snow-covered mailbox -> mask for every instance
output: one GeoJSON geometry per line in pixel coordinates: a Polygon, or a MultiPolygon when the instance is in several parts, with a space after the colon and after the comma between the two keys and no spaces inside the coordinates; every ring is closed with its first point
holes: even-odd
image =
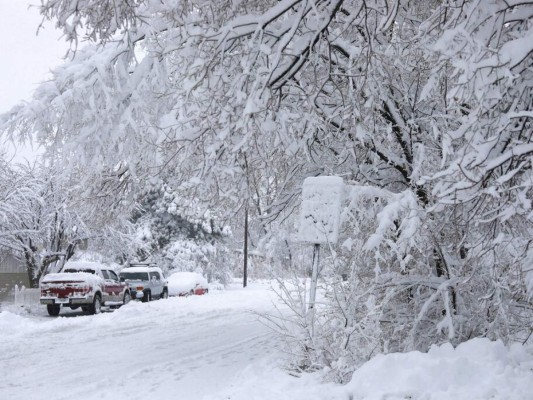
{"type": "Polygon", "coordinates": [[[320,177],[311,177],[304,180],[302,191],[302,204],[299,231],[299,237],[301,242],[314,244],[313,259],[313,265],[307,315],[311,336],[314,336],[314,313],[317,283],[319,272],[319,260],[320,244],[333,244],[337,242],[340,223],[340,214],[344,191],[344,184],[342,178],[331,176],[324,176],[320,177]]]}

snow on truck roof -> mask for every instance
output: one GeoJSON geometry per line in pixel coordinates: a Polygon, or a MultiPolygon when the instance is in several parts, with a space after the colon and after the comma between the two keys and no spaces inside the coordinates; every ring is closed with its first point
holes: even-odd
{"type": "Polygon", "coordinates": [[[120,272],[130,272],[134,273],[143,272],[157,272],[162,273],[162,271],[159,267],[151,266],[136,266],[132,267],[127,267],[123,268],[120,272]]]}
{"type": "Polygon", "coordinates": [[[64,264],[63,270],[70,269],[79,270],[92,269],[96,270],[105,269],[111,268],[105,266],[105,265],[95,262],[83,261],[69,261],[64,264]]]}
{"type": "Polygon", "coordinates": [[[84,272],[79,272],[75,273],[52,273],[45,276],[41,281],[42,284],[53,283],[57,281],[68,282],[79,282],[81,281],[95,285],[99,285],[102,280],[101,276],[90,273],[84,272]]]}

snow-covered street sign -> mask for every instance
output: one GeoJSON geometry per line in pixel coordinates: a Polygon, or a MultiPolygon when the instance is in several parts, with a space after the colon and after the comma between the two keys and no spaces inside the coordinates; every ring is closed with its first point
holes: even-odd
{"type": "Polygon", "coordinates": [[[319,244],[336,243],[338,239],[341,205],[344,189],[343,179],[341,177],[329,176],[324,176],[320,177],[309,177],[304,180],[302,194],[302,206],[299,235],[300,241],[315,244],[319,244]]]}
{"type": "Polygon", "coordinates": [[[303,183],[302,194],[302,210],[300,220],[300,241],[312,244],[314,244],[312,273],[307,312],[307,317],[310,337],[314,337],[314,321],[316,293],[317,283],[320,272],[319,264],[320,244],[336,243],[338,239],[338,234],[340,222],[340,212],[344,189],[344,184],[342,178],[331,176],[325,176],[321,177],[310,177],[305,179],[303,183]]]}

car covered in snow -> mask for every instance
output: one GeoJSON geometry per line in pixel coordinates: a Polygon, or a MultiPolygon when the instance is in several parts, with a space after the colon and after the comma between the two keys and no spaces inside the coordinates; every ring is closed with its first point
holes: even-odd
{"type": "Polygon", "coordinates": [[[149,264],[130,264],[130,266],[122,269],[119,274],[121,282],[125,282],[130,287],[132,298],[147,302],[155,299],[168,298],[168,293],[167,281],[162,271],[159,267],[149,264]]]}
{"type": "Polygon", "coordinates": [[[120,306],[129,302],[131,298],[130,289],[125,283],[121,282],[117,274],[110,268],[102,264],[93,262],[67,262],[59,273],[50,273],[43,278],[40,283],[40,303],[47,306],[48,314],[52,316],[59,315],[61,307],[69,307],[74,310],[80,307],[84,311],[94,314],[101,313],[101,306],[120,306]]]}
{"type": "Polygon", "coordinates": [[[208,293],[209,289],[207,280],[201,274],[193,272],[175,272],[168,277],[168,284],[169,296],[178,296],[201,295],[208,293]]]}

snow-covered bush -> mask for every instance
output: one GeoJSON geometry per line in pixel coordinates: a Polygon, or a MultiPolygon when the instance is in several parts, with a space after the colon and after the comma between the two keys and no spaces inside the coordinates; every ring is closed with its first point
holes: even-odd
{"type": "MultiPolygon", "coordinates": [[[[457,245],[457,227],[454,220],[437,219],[435,213],[421,208],[414,193],[407,191],[396,193],[369,186],[347,185],[339,245],[324,246],[321,256],[322,276],[314,326],[310,327],[308,317],[308,281],[295,278],[288,283],[280,282],[277,290],[280,297],[291,310],[291,316],[269,316],[268,320],[284,336],[292,355],[292,368],[304,370],[327,367],[331,378],[345,383],[356,367],[378,353],[401,352],[416,350],[427,351],[431,345],[449,342],[456,345],[473,337],[487,337],[494,340],[523,341],[529,337],[531,316],[526,307],[528,296],[519,265],[513,266],[524,243],[517,241],[510,243],[502,235],[500,244],[491,241],[491,249],[482,243],[474,247],[468,241],[457,245]]],[[[470,226],[470,240],[486,235],[486,226],[470,226]]],[[[457,211],[457,205],[442,208],[441,213],[457,211]]]]}

